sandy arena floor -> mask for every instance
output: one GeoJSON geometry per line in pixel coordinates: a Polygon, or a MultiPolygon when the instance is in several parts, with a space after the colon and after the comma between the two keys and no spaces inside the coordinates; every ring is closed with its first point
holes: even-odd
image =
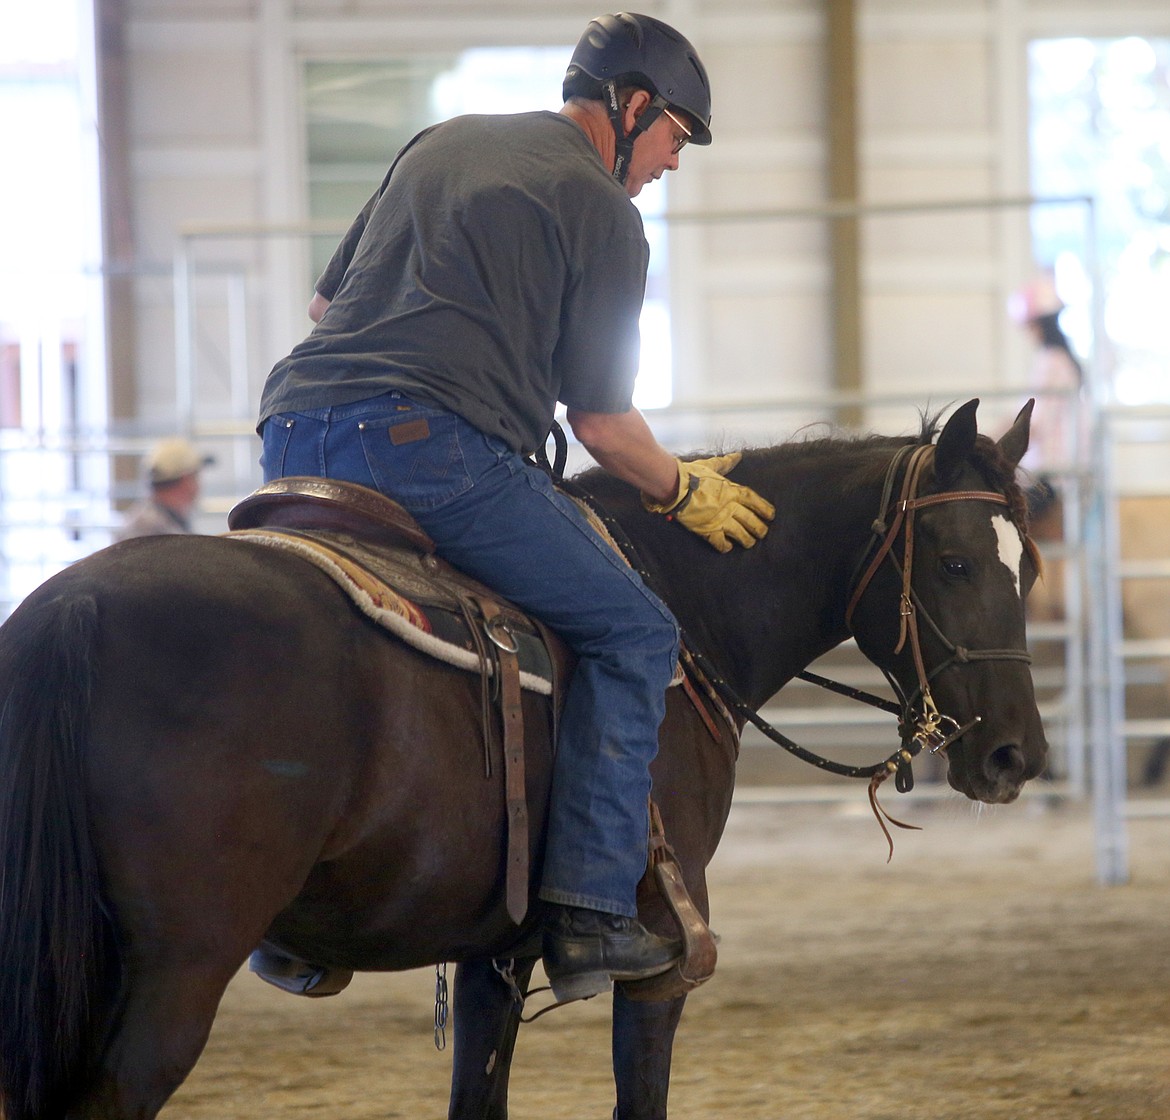
{"type": "MultiPolygon", "coordinates": [[[[1167,1120],[1170,1106],[1170,818],[1131,821],[1131,883],[1106,889],[1095,884],[1092,823],[1085,805],[1047,806],[1040,800],[982,812],[961,799],[888,806],[926,829],[897,835],[892,864],[861,792],[855,807],[737,805],[711,874],[715,927],[722,937],[718,974],[690,998],[676,1044],[671,1120],[1023,1120],[1167,1120]]],[[[260,1117],[438,1120],[445,1116],[451,1053],[437,1053],[432,1042],[434,972],[429,970],[394,976],[361,976],[337,998],[313,1001],[286,996],[243,972],[230,987],[204,1058],[163,1114],[164,1120],[230,1120],[260,1117]]],[[[512,1120],[606,1120],[612,1111],[606,996],[523,1027],[513,1079],[512,1120]]]]}

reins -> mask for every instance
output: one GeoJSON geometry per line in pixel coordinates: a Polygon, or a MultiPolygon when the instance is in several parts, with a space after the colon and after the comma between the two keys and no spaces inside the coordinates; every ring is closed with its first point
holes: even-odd
{"type": "MultiPolygon", "coordinates": [[[[1026,649],[971,650],[951,643],[924,607],[912,586],[915,517],[918,510],[954,501],[982,501],[1011,508],[1006,496],[991,490],[963,490],[918,496],[925,468],[933,459],[935,447],[930,444],[901,447],[886,469],[879,514],[872,525],[873,539],[859,560],[844,620],[851,635],[853,614],[882,564],[889,559],[901,579],[899,637],[893,653],[900,654],[909,641],[918,686],[908,695],[890,671],[881,669],[898,699],[897,703],[803,670],[796,677],[898,716],[901,745],[883,762],[861,766],[845,765],[806,749],[776,729],[740,698],[733,687],[682,632],[682,640],[690,659],[731,711],[789,753],[818,769],[843,777],[869,779],[869,801],[893,854],[893,841],[885,822],[910,830],[918,827],[892,818],[877,801],[878,787],[893,774],[899,793],[913,789],[912,761],[923,751],[939,754],[982,720],[978,715],[965,724],[939,712],[930,690],[930,682],[951,665],[994,660],[1032,661],[1026,649]],[[920,630],[923,621],[947,651],[947,657],[928,672],[922,652],[920,630]],[[891,502],[900,467],[906,462],[897,502],[891,502]],[[894,548],[900,533],[904,541],[900,562],[894,548]]],[[[626,532],[587,492],[566,479],[556,481],[569,495],[586,502],[604,524],[630,564],[650,586],[652,581],[626,532]]],[[[1025,545],[1033,556],[1035,544],[1025,535],[1025,545]]]]}

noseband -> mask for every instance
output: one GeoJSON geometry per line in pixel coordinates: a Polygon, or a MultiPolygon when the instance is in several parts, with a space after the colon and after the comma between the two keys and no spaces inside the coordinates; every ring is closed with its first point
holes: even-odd
{"type": "MultiPolygon", "coordinates": [[[[853,613],[883,562],[889,559],[901,577],[899,638],[893,652],[898,655],[909,641],[918,684],[914,692],[907,694],[889,670],[882,670],[901,703],[900,731],[904,747],[886,763],[887,772],[897,772],[896,787],[902,792],[912,785],[910,762],[922,749],[938,754],[982,720],[979,715],[964,725],[938,711],[930,689],[930,682],[947,667],[975,662],[1003,660],[1031,663],[1031,654],[1025,649],[968,649],[949,640],[927,611],[912,586],[916,511],[954,501],[980,501],[1008,507],[1010,501],[1001,493],[985,490],[961,490],[919,496],[925,467],[934,459],[934,444],[903,448],[890,463],[884,482],[879,516],[872,525],[874,538],[858,566],[870,559],[854,586],[845,614],[845,624],[853,634],[853,613]],[[924,621],[949,654],[928,672],[923,656],[920,629],[924,621]],[[899,467],[908,457],[899,497],[891,508],[891,496],[899,467]],[[901,533],[903,542],[901,562],[892,548],[901,533]]],[[[1035,563],[1039,561],[1033,540],[1025,535],[1025,547],[1035,563]]]]}

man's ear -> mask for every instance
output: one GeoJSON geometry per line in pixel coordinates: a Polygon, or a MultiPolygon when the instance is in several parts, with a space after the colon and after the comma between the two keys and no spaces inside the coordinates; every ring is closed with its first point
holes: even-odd
{"type": "Polygon", "coordinates": [[[628,135],[635,125],[638,119],[653,100],[652,95],[647,91],[639,89],[633,89],[624,104],[623,119],[623,124],[628,135]]]}

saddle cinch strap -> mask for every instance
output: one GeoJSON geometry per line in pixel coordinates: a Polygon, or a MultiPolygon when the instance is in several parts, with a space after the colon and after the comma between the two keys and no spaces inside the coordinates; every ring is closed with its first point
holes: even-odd
{"type": "MultiPolygon", "coordinates": [[[[554,738],[564,685],[574,661],[571,652],[552,632],[435,555],[435,545],[407,511],[380,493],[349,482],[297,476],[270,482],[239,503],[228,516],[229,537],[294,552],[331,576],[365,614],[420,651],[480,675],[483,690],[485,774],[491,778],[496,704],[501,725],[507,824],[505,893],[509,916],[519,925],[527,912],[529,829],[526,791],[522,689],[550,696],[554,738]]],[[[666,999],[699,985],[714,969],[715,942],[686,890],[678,863],[665,839],[657,809],[653,804],[647,873],[663,895],[688,951],[681,965],[655,984],[648,981],[623,986],[631,998],[666,999]]],[[[688,658],[679,679],[715,741],[721,733],[689,676],[697,671],[688,658]]],[[[734,736],[735,725],[723,711],[719,712],[734,736]]],[[[710,693],[700,676],[700,690],[710,693]]]]}

